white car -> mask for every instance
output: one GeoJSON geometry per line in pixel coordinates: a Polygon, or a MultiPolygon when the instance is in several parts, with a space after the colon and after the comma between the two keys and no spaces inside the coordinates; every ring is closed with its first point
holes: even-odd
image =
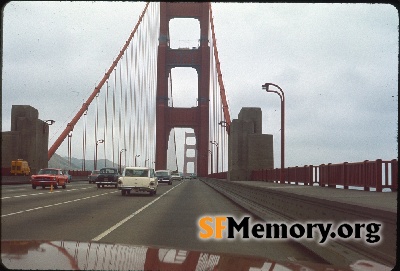
{"type": "Polygon", "coordinates": [[[171,180],[175,180],[180,181],[183,179],[182,174],[183,173],[177,172],[173,172],[171,176],[171,180]]]}
{"type": "Polygon", "coordinates": [[[158,178],[156,177],[154,169],[145,167],[126,167],[123,172],[121,177],[119,177],[118,182],[118,190],[121,190],[121,193],[123,196],[132,192],[130,191],[137,192],[147,192],[151,195],[156,194],[158,185],[158,178]]]}

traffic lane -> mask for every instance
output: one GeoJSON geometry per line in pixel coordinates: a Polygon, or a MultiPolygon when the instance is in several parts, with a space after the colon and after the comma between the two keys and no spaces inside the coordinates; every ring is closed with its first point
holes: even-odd
{"type": "MultiPolygon", "coordinates": [[[[83,200],[85,200],[104,191],[118,191],[114,186],[107,186],[99,188],[92,184],[84,184],[82,185],[70,185],[65,189],[55,189],[51,190],[50,188],[30,189],[8,189],[10,190],[5,189],[1,199],[2,206],[1,210],[3,215],[42,207],[42,206],[63,204],[65,202],[83,200]]],[[[170,186],[161,184],[158,188],[159,194],[167,190],[170,186]]],[[[140,194],[140,196],[146,196],[149,194],[140,194]]]]}
{"type": "MultiPolygon", "coordinates": [[[[155,202],[139,213],[125,218],[111,228],[95,241],[105,242],[162,247],[190,250],[197,250],[211,252],[238,253],[244,255],[250,255],[266,257],[277,260],[283,260],[294,259],[308,261],[321,262],[320,258],[312,254],[296,243],[291,241],[269,242],[265,240],[243,240],[239,238],[233,240],[200,240],[198,236],[200,229],[198,225],[198,219],[205,216],[224,215],[230,215],[239,218],[252,215],[217,192],[199,180],[184,181],[155,202]]],[[[134,197],[127,197],[126,201],[130,204],[134,197]]]]}
{"type": "MultiPolygon", "coordinates": [[[[6,185],[0,186],[1,190],[1,197],[7,197],[18,196],[25,193],[33,193],[37,192],[50,191],[50,187],[47,187],[43,189],[42,187],[38,187],[37,189],[32,189],[32,186],[29,184],[22,184],[18,185],[6,185]]],[[[89,185],[81,182],[77,183],[68,183],[66,187],[66,189],[75,188],[90,187],[94,187],[93,185],[89,185]]],[[[53,189],[53,191],[57,191],[59,189],[53,189]]]]}
{"type": "Polygon", "coordinates": [[[1,191],[1,195],[12,195],[21,193],[23,191],[28,191],[32,190],[32,189],[31,185],[27,184],[21,184],[19,185],[4,185],[0,186],[1,191]]]}
{"type": "MultiPolygon", "coordinates": [[[[102,215],[104,220],[110,218],[110,214],[104,214],[95,211],[97,207],[102,205],[103,201],[109,202],[112,194],[117,194],[117,190],[110,190],[95,194],[89,197],[91,198],[83,197],[68,201],[62,201],[52,204],[48,204],[24,210],[22,212],[2,214],[1,223],[1,233],[2,239],[11,240],[17,239],[30,240],[86,240],[90,240],[91,234],[95,229],[90,222],[100,223],[94,218],[98,215],[102,215]]],[[[102,224],[96,224],[100,227],[102,224]]]]}
{"type": "Polygon", "coordinates": [[[67,202],[60,200],[55,202],[51,201],[45,202],[36,209],[19,213],[14,213],[2,214],[1,222],[2,226],[1,233],[2,239],[7,240],[21,239],[26,240],[62,240],[89,241],[116,223],[136,210],[140,209],[165,191],[174,186],[160,186],[155,197],[147,194],[139,194],[130,200],[130,204],[126,204],[126,196],[122,196],[119,190],[112,188],[97,188],[92,189],[92,193],[88,195],[87,192],[67,202]]]}
{"type": "Polygon", "coordinates": [[[8,193],[6,192],[2,194],[1,203],[1,210],[2,216],[8,214],[41,207],[42,206],[58,204],[69,201],[78,200],[89,196],[94,195],[99,193],[96,187],[90,186],[67,186],[66,190],[61,188],[52,190],[49,188],[41,189],[19,190],[17,194],[16,192],[8,193]]]}

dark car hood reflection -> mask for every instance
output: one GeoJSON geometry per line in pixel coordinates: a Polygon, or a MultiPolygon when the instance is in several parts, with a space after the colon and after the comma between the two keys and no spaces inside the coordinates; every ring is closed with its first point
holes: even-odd
{"type": "Polygon", "coordinates": [[[339,268],[327,265],[305,262],[277,262],[265,258],[219,253],[212,253],[168,248],[164,248],[92,242],[58,241],[40,241],[36,240],[30,241],[11,241],[1,240],[1,257],[2,263],[7,269],[28,270],[161,270],[175,271],[206,270],[242,270],[257,271],[266,270],[270,271],[311,270],[339,270],[343,271],[350,270],[357,271],[366,270],[391,270],[391,269],[376,263],[368,261],[359,261],[346,268],[339,268]]]}

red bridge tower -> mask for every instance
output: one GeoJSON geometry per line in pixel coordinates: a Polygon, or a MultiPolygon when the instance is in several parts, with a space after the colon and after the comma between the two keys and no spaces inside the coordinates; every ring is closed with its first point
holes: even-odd
{"type": "Polygon", "coordinates": [[[209,132],[209,91],[210,61],[209,32],[209,2],[188,2],[184,3],[164,2],[160,2],[160,31],[158,53],[156,113],[156,170],[165,169],[167,165],[167,151],[169,135],[172,128],[177,127],[194,129],[196,139],[197,153],[197,176],[208,176],[208,154],[209,132]],[[176,108],[168,106],[168,77],[173,67],[191,67],[197,70],[198,78],[198,102],[196,107],[186,108],[176,108]],[[199,20],[200,24],[200,44],[199,48],[187,49],[173,49],[169,48],[169,21],[173,18],[194,18],[199,20]]]}

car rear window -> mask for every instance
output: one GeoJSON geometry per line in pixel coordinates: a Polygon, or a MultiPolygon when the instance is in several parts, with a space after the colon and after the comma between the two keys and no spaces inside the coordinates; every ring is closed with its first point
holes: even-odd
{"type": "Polygon", "coordinates": [[[117,172],[116,169],[102,169],[101,168],[100,173],[108,173],[115,174],[117,172]]]}
{"type": "Polygon", "coordinates": [[[148,170],[146,169],[126,169],[125,172],[125,176],[128,177],[148,177],[148,170]]]}
{"type": "Polygon", "coordinates": [[[169,172],[167,171],[156,171],[156,176],[169,176],[169,172]]]}

